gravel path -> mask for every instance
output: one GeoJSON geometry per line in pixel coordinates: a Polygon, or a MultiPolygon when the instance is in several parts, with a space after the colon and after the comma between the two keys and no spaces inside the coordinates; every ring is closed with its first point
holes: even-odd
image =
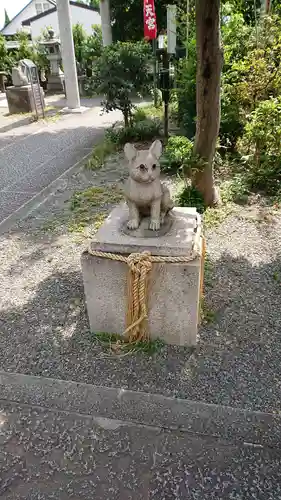
{"type": "MultiPolygon", "coordinates": [[[[51,197],[33,213],[0,239],[0,264],[1,274],[0,295],[1,307],[0,368],[4,370],[111,386],[118,386],[207,402],[272,412],[279,411],[281,380],[280,352],[281,348],[281,313],[280,302],[281,280],[281,217],[277,212],[272,216],[256,205],[244,208],[240,207],[218,227],[208,231],[207,238],[209,263],[206,278],[206,305],[213,322],[201,326],[199,343],[196,350],[166,346],[152,356],[142,353],[123,356],[108,355],[90,333],[85,311],[80,262],[80,256],[88,240],[81,234],[70,233],[67,229],[71,214],[68,201],[72,193],[93,185],[106,187],[117,184],[126,175],[123,163],[110,162],[103,170],[90,173],[83,170],[61,181],[51,197]]],[[[101,207],[94,210],[103,213],[111,209],[112,205],[109,200],[101,207]]]]}

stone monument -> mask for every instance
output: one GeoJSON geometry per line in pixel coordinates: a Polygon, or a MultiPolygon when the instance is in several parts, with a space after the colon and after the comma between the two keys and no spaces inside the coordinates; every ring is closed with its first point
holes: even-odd
{"type": "Polygon", "coordinates": [[[88,250],[82,254],[82,267],[86,300],[91,330],[95,332],[104,332],[125,335],[129,341],[159,338],[170,344],[181,345],[195,345],[196,341],[203,279],[204,242],[201,232],[201,219],[195,208],[186,208],[174,207],[168,189],[160,180],[160,171],[159,160],[162,150],[161,142],[156,140],[148,150],[137,150],[132,144],[126,144],[124,150],[129,166],[129,177],[126,183],[124,192],[126,201],[114,209],[97,233],[88,250]]]}
{"type": "MultiPolygon", "coordinates": [[[[36,112],[36,99],[34,95],[34,88],[32,88],[32,80],[31,82],[32,75],[29,71],[31,70],[26,66],[25,61],[27,61],[33,65],[33,69],[35,69],[37,75],[37,69],[33,62],[28,60],[20,60],[17,66],[12,68],[12,78],[13,86],[6,87],[6,96],[10,114],[36,112]]],[[[43,89],[39,87],[38,91],[41,95],[40,99],[44,106],[44,94],[43,89]]]]}
{"type": "Polygon", "coordinates": [[[60,39],[55,36],[55,31],[49,28],[47,37],[40,43],[46,51],[46,55],[50,63],[50,73],[48,77],[47,88],[48,92],[57,92],[59,93],[64,92],[64,75],[60,68],[62,60],[61,53],[61,46],[60,39]]]}

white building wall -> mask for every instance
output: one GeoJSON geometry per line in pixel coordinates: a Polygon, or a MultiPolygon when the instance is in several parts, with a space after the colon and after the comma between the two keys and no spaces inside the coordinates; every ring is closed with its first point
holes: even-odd
{"type": "Polygon", "coordinates": [[[34,0],[28,5],[27,5],[25,9],[14,18],[5,28],[0,31],[4,35],[15,35],[17,32],[22,30],[22,22],[25,20],[34,16],[36,16],[35,0],[34,0]]]}
{"type": "MultiPolygon", "coordinates": [[[[101,25],[101,18],[99,12],[71,5],[71,11],[72,25],[80,23],[89,36],[92,32],[92,24],[101,25]]],[[[42,35],[42,31],[47,27],[52,27],[56,35],[59,35],[59,31],[57,13],[56,11],[45,16],[33,21],[31,24],[31,32],[32,40],[35,40],[42,35]]],[[[27,17],[24,18],[27,19],[27,17]]]]}

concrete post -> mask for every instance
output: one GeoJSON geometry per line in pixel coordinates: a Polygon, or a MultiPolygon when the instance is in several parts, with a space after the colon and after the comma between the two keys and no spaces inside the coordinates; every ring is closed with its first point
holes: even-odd
{"type": "Polygon", "coordinates": [[[57,0],[57,11],[61,45],[62,53],[63,70],[65,77],[65,82],[67,106],[70,110],[80,108],[80,100],[77,76],[76,64],[72,31],[72,27],[69,0],[57,0]]]}
{"type": "Polygon", "coordinates": [[[99,9],[100,7],[101,22],[102,34],[103,46],[107,46],[111,44],[112,42],[112,31],[111,27],[110,10],[110,1],[108,0],[100,0],[100,4],[99,9]]]}

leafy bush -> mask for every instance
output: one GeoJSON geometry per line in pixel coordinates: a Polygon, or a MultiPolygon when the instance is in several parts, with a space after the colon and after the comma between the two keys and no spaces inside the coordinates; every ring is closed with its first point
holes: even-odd
{"type": "Polygon", "coordinates": [[[280,148],[281,134],[281,97],[274,98],[261,102],[257,108],[251,114],[248,122],[245,127],[245,133],[240,143],[240,149],[248,166],[247,173],[248,180],[253,187],[262,189],[270,194],[274,194],[281,190],[281,152],[280,148]]]}
{"type": "Polygon", "coordinates": [[[185,186],[184,189],[179,192],[176,197],[176,205],[178,206],[189,207],[196,207],[197,211],[202,214],[205,211],[206,207],[203,198],[201,194],[195,187],[191,186],[185,186]]]}
{"type": "Polygon", "coordinates": [[[223,182],[220,186],[220,195],[223,203],[227,203],[231,202],[238,203],[245,203],[248,199],[249,190],[245,176],[246,175],[240,174],[235,174],[232,179],[227,180],[223,182]]]}
{"type": "Polygon", "coordinates": [[[163,156],[161,158],[161,164],[163,171],[170,172],[176,171],[181,168],[187,165],[192,154],[193,147],[193,143],[186,137],[182,136],[171,136],[168,140],[163,156]]]}
{"type": "Polygon", "coordinates": [[[98,58],[93,69],[93,75],[91,81],[92,88],[97,92],[105,96],[103,103],[105,111],[121,110],[123,114],[126,128],[132,123],[132,112],[134,107],[132,103],[132,98],[137,94],[142,94],[149,91],[152,83],[149,68],[150,58],[152,54],[150,45],[144,42],[135,42],[137,43],[128,42],[124,43],[118,42],[105,48],[104,49],[100,58],[98,58]]]}
{"type": "Polygon", "coordinates": [[[130,127],[120,127],[118,128],[114,126],[106,131],[106,139],[119,146],[121,146],[128,142],[138,142],[150,140],[153,140],[161,136],[161,122],[157,119],[144,119],[146,120],[136,122],[130,127]]]}
{"type": "Polygon", "coordinates": [[[84,62],[85,53],[85,49],[87,41],[87,34],[83,27],[80,23],[78,23],[73,26],[73,38],[75,54],[76,61],[77,61],[79,65],[82,65],[84,62]]]}
{"type": "Polygon", "coordinates": [[[190,42],[188,52],[189,56],[188,59],[184,59],[180,60],[177,66],[177,86],[176,90],[178,105],[177,113],[178,117],[178,123],[184,133],[187,137],[191,138],[195,135],[196,127],[195,121],[196,113],[196,45],[195,38],[190,42]]]}
{"type": "Polygon", "coordinates": [[[227,23],[222,27],[225,61],[223,79],[222,102],[222,114],[220,134],[221,144],[233,150],[236,146],[237,141],[243,134],[244,127],[247,122],[248,116],[259,104],[262,100],[266,100],[273,96],[277,96],[281,89],[281,19],[276,16],[267,16],[259,26],[258,43],[254,27],[247,26],[240,15],[232,12],[227,23]]]}
{"type": "Polygon", "coordinates": [[[92,34],[88,36],[82,25],[79,23],[73,26],[73,35],[75,54],[76,60],[82,72],[85,72],[88,77],[92,77],[93,68],[95,64],[96,59],[101,56],[102,50],[102,36],[101,27],[97,25],[92,25],[92,34]]]}
{"type": "Polygon", "coordinates": [[[142,121],[148,118],[156,118],[163,119],[163,114],[164,114],[162,106],[158,107],[154,107],[153,105],[148,105],[146,106],[142,106],[137,108],[134,113],[133,116],[133,121],[135,122],[142,121]]]}
{"type": "Polygon", "coordinates": [[[8,72],[11,72],[11,69],[14,63],[14,59],[8,51],[6,47],[5,38],[4,36],[0,34],[0,70],[8,72]]]}

